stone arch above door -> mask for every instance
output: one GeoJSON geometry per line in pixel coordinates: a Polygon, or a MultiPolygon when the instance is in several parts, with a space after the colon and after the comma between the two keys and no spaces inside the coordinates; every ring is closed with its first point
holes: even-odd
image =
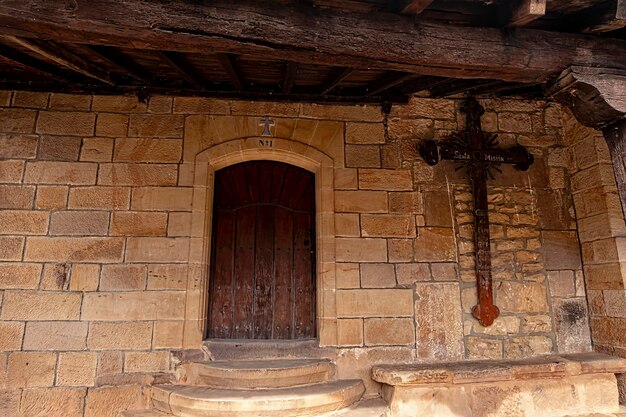
{"type": "MultiPolygon", "coordinates": [[[[343,166],[343,157],[338,161],[312,144],[324,144],[325,150],[342,150],[332,156],[343,156],[343,135],[325,128],[318,131],[323,137],[313,136],[296,131],[297,123],[289,122],[289,126],[294,126],[290,138],[259,136],[242,137],[220,142],[197,153],[194,164],[192,219],[192,235],[190,247],[188,284],[187,289],[184,336],[184,348],[199,348],[205,335],[208,304],[209,262],[210,254],[213,201],[213,184],[215,171],[234,164],[255,160],[268,160],[287,163],[307,170],[315,174],[316,214],[316,239],[317,255],[316,266],[318,335],[321,346],[337,345],[337,322],[336,305],[334,205],[334,168],[343,166]],[[292,138],[306,139],[308,144],[292,138]]],[[[277,122],[276,130],[281,130],[281,122],[277,122]]],[[[341,132],[341,124],[332,123],[341,132]]]]}

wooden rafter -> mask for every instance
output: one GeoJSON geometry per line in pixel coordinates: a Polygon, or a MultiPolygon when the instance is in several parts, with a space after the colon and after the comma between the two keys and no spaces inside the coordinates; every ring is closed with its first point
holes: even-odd
{"type": "Polygon", "coordinates": [[[56,67],[45,62],[37,60],[26,54],[4,45],[0,45],[0,56],[28,70],[45,76],[54,80],[64,82],[69,81],[67,77],[61,75],[56,67]]]}
{"type": "Polygon", "coordinates": [[[153,84],[153,77],[146,70],[135,63],[116,48],[98,45],[83,45],[83,46],[103,60],[114,66],[125,73],[136,79],[149,85],[153,84]]]}
{"type": "Polygon", "coordinates": [[[591,8],[583,12],[584,17],[581,15],[582,26],[581,31],[588,33],[595,33],[608,32],[620,29],[626,26],[626,0],[613,0],[591,8]]]}
{"type": "Polygon", "coordinates": [[[474,80],[450,79],[449,81],[430,88],[431,97],[437,98],[450,96],[462,93],[470,93],[479,88],[485,88],[491,86],[496,86],[501,84],[501,81],[491,80],[474,80]]]}
{"type": "Polygon", "coordinates": [[[531,22],[544,16],[546,11],[547,0],[521,0],[521,1],[512,12],[508,24],[509,27],[516,27],[523,26],[531,22]]]}
{"type": "Polygon", "coordinates": [[[416,78],[418,75],[414,74],[410,74],[394,72],[393,73],[385,74],[381,77],[370,84],[366,89],[365,95],[370,96],[377,95],[387,90],[397,86],[409,80],[416,78]]]}
{"type": "Polygon", "coordinates": [[[49,42],[45,44],[37,40],[23,38],[12,36],[3,36],[4,39],[21,46],[33,52],[75,72],[79,73],[110,85],[114,85],[114,83],[110,78],[108,72],[97,67],[74,54],[64,49],[57,44],[49,42]]]}
{"type": "Polygon", "coordinates": [[[0,33],[18,33],[66,42],[101,44],[132,48],[141,43],[143,48],[161,50],[175,48],[178,52],[225,53],[260,56],[267,60],[281,60],[302,63],[398,71],[446,77],[493,79],[525,83],[542,82],[568,65],[603,66],[626,69],[626,40],[602,38],[521,28],[513,32],[502,32],[499,28],[467,27],[422,22],[417,26],[411,19],[383,12],[374,19],[367,19],[355,13],[338,13],[321,8],[313,14],[305,7],[287,7],[271,2],[238,2],[215,0],[208,5],[204,2],[138,2],[134,0],[93,0],[82,2],[71,13],[67,12],[64,0],[3,0],[0,4],[0,33]],[[311,48],[311,39],[315,39],[315,48],[311,48]],[[253,31],[248,22],[254,22],[253,31]],[[235,14],[242,19],[232,19],[235,14]]]}
{"type": "Polygon", "coordinates": [[[203,83],[201,82],[202,78],[186,59],[180,53],[167,51],[159,51],[158,53],[160,57],[184,79],[191,85],[197,88],[203,89],[204,87],[203,83]]]}
{"type": "Polygon", "coordinates": [[[434,1],[432,0],[403,0],[400,5],[400,9],[401,13],[409,15],[417,15],[421,13],[425,9],[434,1]]]}
{"type": "Polygon", "coordinates": [[[283,94],[289,94],[292,89],[296,79],[298,70],[298,63],[288,62],[286,66],[285,74],[282,89],[283,94]]]}
{"type": "Polygon", "coordinates": [[[324,84],[321,90],[320,94],[323,96],[329,94],[333,90],[343,81],[353,74],[355,70],[351,68],[339,68],[334,71],[330,77],[324,84]]]}
{"type": "Polygon", "coordinates": [[[234,85],[237,91],[244,91],[244,83],[236,64],[234,55],[226,53],[217,53],[217,57],[224,70],[228,75],[232,84],[234,85]]]}

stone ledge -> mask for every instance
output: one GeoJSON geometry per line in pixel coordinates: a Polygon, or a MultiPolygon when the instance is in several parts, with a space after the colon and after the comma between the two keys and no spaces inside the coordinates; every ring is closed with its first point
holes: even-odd
{"type": "Polygon", "coordinates": [[[609,373],[626,373],[626,359],[598,353],[583,353],[564,355],[552,355],[523,360],[481,361],[456,362],[437,364],[381,365],[372,368],[372,378],[378,382],[393,386],[401,386],[439,384],[460,384],[539,379],[558,378],[588,374],[609,373]]]}

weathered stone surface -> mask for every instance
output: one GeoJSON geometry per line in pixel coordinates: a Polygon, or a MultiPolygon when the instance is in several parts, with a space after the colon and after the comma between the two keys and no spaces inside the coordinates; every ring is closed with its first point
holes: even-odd
{"type": "Polygon", "coordinates": [[[447,190],[443,191],[426,192],[423,196],[425,208],[425,216],[426,226],[452,227],[451,203],[447,190]]]}
{"type": "Polygon", "coordinates": [[[109,213],[105,212],[89,211],[62,211],[52,213],[50,219],[50,235],[60,235],[69,236],[73,235],[84,236],[104,236],[108,234],[109,224],[109,213]]]}
{"type": "Polygon", "coordinates": [[[178,348],[182,347],[183,339],[184,321],[169,321],[159,320],[154,322],[153,348],[158,349],[178,348]]]}
{"type": "Polygon", "coordinates": [[[147,111],[147,104],[141,100],[141,103],[136,95],[121,96],[115,95],[110,96],[102,95],[93,95],[92,110],[99,112],[109,112],[134,113],[136,112],[143,113],[147,111]]]}
{"type": "Polygon", "coordinates": [[[25,240],[24,237],[0,236],[0,261],[20,261],[22,258],[22,249],[23,249],[25,240]]]}
{"type": "Polygon", "coordinates": [[[34,208],[48,210],[63,209],[67,206],[68,194],[69,187],[65,186],[37,186],[37,195],[34,208]]]}
{"type": "Polygon", "coordinates": [[[167,371],[169,368],[169,351],[154,351],[152,352],[128,352],[125,356],[124,368],[126,373],[141,372],[158,372],[167,371]]]}
{"type": "Polygon", "coordinates": [[[126,250],[126,262],[158,262],[181,263],[186,262],[188,258],[189,244],[189,238],[169,238],[147,237],[133,237],[127,239],[126,250]]]}
{"type": "Polygon", "coordinates": [[[89,110],[91,106],[92,99],[91,95],[68,94],[56,93],[50,94],[49,108],[59,110],[89,110]]]}
{"type": "Polygon", "coordinates": [[[412,286],[415,282],[424,281],[429,281],[431,278],[430,270],[429,269],[428,264],[422,263],[407,263],[405,264],[400,264],[396,265],[396,269],[397,281],[399,286],[412,286]]]}
{"type": "Polygon", "coordinates": [[[183,289],[187,288],[187,282],[189,269],[187,265],[148,265],[148,282],[147,286],[149,290],[183,289]]]}
{"type": "Polygon", "coordinates": [[[387,193],[383,191],[335,191],[335,211],[340,212],[369,213],[384,213],[388,211],[388,204],[387,193]]]}
{"type": "Polygon", "coordinates": [[[187,237],[191,236],[192,226],[192,213],[186,212],[171,212],[168,217],[167,234],[168,237],[187,237]]]}
{"type": "Polygon", "coordinates": [[[40,264],[20,263],[0,263],[0,290],[9,289],[33,289],[38,286],[42,268],[40,264]]]}
{"type": "Polygon", "coordinates": [[[130,188],[122,187],[79,187],[70,189],[69,198],[69,208],[76,209],[76,208],[89,209],[118,210],[128,209],[130,205],[130,188]]]}
{"type": "Polygon", "coordinates": [[[41,109],[45,109],[48,105],[49,97],[48,93],[35,92],[27,91],[15,91],[13,94],[13,107],[19,107],[41,109]]]}
{"type": "Polygon", "coordinates": [[[99,113],[98,115],[95,132],[96,136],[115,137],[125,137],[128,132],[129,116],[125,114],[107,113],[99,113]]]}
{"type": "Polygon", "coordinates": [[[38,142],[38,137],[35,135],[20,135],[0,134],[0,158],[5,159],[32,159],[36,157],[36,154],[38,142]]]}
{"type": "Polygon", "coordinates": [[[301,116],[305,118],[316,118],[332,120],[341,120],[363,122],[381,122],[383,118],[378,106],[364,105],[357,105],[353,106],[345,105],[311,104],[303,103],[301,111],[301,116]]]}
{"type": "Polygon", "coordinates": [[[467,337],[466,342],[467,354],[469,359],[501,359],[503,356],[503,349],[502,340],[494,339],[488,339],[480,337],[467,337]]]}
{"type": "Polygon", "coordinates": [[[119,291],[140,290],[144,290],[146,286],[147,269],[145,265],[129,265],[103,265],[100,283],[99,291],[119,291]]]}
{"type": "Polygon", "coordinates": [[[366,190],[404,191],[409,191],[413,190],[412,172],[409,170],[373,169],[361,169],[359,172],[359,188],[366,190]]]}
{"type": "Polygon", "coordinates": [[[28,291],[5,291],[3,301],[1,318],[4,320],[46,320],[57,321],[78,320],[79,318],[81,301],[81,295],[76,293],[60,293],[28,291]]]}
{"type": "Polygon", "coordinates": [[[385,239],[374,239],[370,238],[366,239],[352,238],[336,238],[336,260],[342,262],[387,262],[387,243],[385,239]]]}
{"type": "Polygon", "coordinates": [[[415,217],[410,215],[384,214],[373,215],[363,214],[361,217],[361,232],[364,237],[393,237],[410,238],[416,236],[415,217]]]}
{"type": "Polygon", "coordinates": [[[11,185],[0,185],[0,209],[28,209],[32,208],[33,202],[35,195],[35,187],[31,186],[11,185]]]}
{"type": "Polygon", "coordinates": [[[114,141],[112,138],[100,137],[95,137],[93,138],[84,138],[82,144],[79,160],[81,161],[98,162],[111,162],[112,160],[114,141]]]}
{"type": "Polygon", "coordinates": [[[460,359],[463,355],[463,341],[462,312],[460,300],[460,289],[458,283],[416,283],[415,288],[415,313],[417,348],[419,357],[446,360],[460,359]],[[433,321],[432,317],[440,317],[433,321]]]}
{"type": "Polygon", "coordinates": [[[77,387],[82,386],[93,386],[96,374],[97,353],[93,352],[73,352],[69,353],[60,353],[58,362],[57,377],[56,385],[63,386],[77,387]]]}
{"type": "Polygon", "coordinates": [[[36,211],[16,210],[2,210],[0,213],[0,234],[27,235],[37,235],[46,234],[48,227],[48,213],[36,211]]]}
{"type": "Polygon", "coordinates": [[[94,134],[96,114],[84,112],[64,112],[48,111],[46,112],[40,112],[37,122],[37,133],[44,134],[60,135],[83,136],[91,136],[94,134]]]}
{"type": "Polygon", "coordinates": [[[550,338],[543,336],[526,336],[522,337],[515,337],[504,340],[504,352],[506,358],[519,359],[551,353],[553,350],[553,342],[550,338]]]}
{"type": "Polygon", "coordinates": [[[105,322],[94,322],[90,323],[89,335],[87,341],[87,345],[90,350],[113,350],[117,349],[134,350],[143,350],[150,349],[152,340],[153,326],[152,322],[141,322],[137,321],[124,323],[118,322],[109,323],[105,322]]]}
{"type": "Polygon", "coordinates": [[[359,319],[339,319],[337,322],[337,328],[338,346],[362,346],[364,342],[363,333],[363,320],[359,319]]]}
{"type": "Polygon", "coordinates": [[[418,234],[414,244],[415,260],[429,262],[437,262],[454,261],[456,256],[456,252],[453,229],[448,228],[424,227],[418,229],[418,234]]]}
{"type": "Polygon", "coordinates": [[[554,319],[556,328],[557,344],[558,351],[564,353],[573,353],[591,351],[591,339],[586,304],[584,298],[564,299],[557,299],[553,300],[554,319]]]}
{"type": "MultiPolygon", "coordinates": [[[[24,390],[20,407],[20,417],[83,417],[83,406],[86,389],[71,389],[57,388],[53,389],[40,388],[24,390]]],[[[13,416],[18,414],[9,414],[13,416]]]]}
{"type": "Polygon", "coordinates": [[[56,362],[56,354],[52,353],[32,352],[14,352],[9,355],[7,371],[8,388],[52,387],[54,381],[56,362]]]}
{"type": "Polygon", "coordinates": [[[90,185],[95,185],[97,168],[97,164],[90,163],[70,162],[49,162],[43,161],[41,162],[27,162],[24,179],[24,183],[49,184],[90,185]]]}
{"type": "Polygon", "coordinates": [[[24,257],[25,260],[52,262],[100,262],[104,263],[121,262],[123,258],[124,239],[120,238],[90,237],[33,237],[28,239],[24,257]]]}
{"type": "Polygon", "coordinates": [[[38,157],[40,160],[61,161],[78,161],[82,142],[81,137],[71,136],[54,136],[44,135],[40,138],[38,153],[38,157]]]}
{"type": "Polygon", "coordinates": [[[85,294],[84,299],[81,318],[83,320],[105,321],[140,320],[180,320],[184,318],[184,306],[185,294],[181,291],[139,291],[135,292],[106,293],[102,292],[85,294]]]}
{"type": "Polygon", "coordinates": [[[0,182],[5,183],[20,183],[22,180],[25,162],[20,160],[8,160],[4,161],[0,161],[0,182]]]}
{"type": "Polygon", "coordinates": [[[572,269],[581,269],[580,250],[580,246],[575,232],[557,231],[542,231],[543,241],[543,245],[545,257],[545,265],[547,270],[572,269]]]}
{"type": "Polygon", "coordinates": [[[184,211],[191,211],[193,188],[157,187],[147,187],[134,189],[131,205],[132,210],[151,210],[184,211]]]}
{"type": "MultiPolygon", "coordinates": [[[[20,322],[0,322],[0,352],[21,350],[22,339],[24,332],[24,323],[20,322]]],[[[0,359],[4,360],[4,356],[0,356],[0,359]]],[[[0,381],[2,381],[2,377],[0,375],[0,381]]]]}
{"type": "Polygon", "coordinates": [[[69,287],[71,291],[94,291],[98,289],[100,273],[100,265],[86,264],[75,264],[72,266],[70,286],[69,287]]]}
{"type": "Polygon", "coordinates": [[[356,123],[350,122],[346,124],[346,143],[353,144],[380,144],[385,143],[385,138],[384,125],[380,123],[356,123]]]}
{"type": "Polygon", "coordinates": [[[380,146],[376,145],[345,145],[345,151],[346,167],[359,168],[377,168],[381,167],[381,161],[380,146]]]}
{"type": "Polygon", "coordinates": [[[111,220],[111,229],[110,234],[113,236],[165,236],[168,221],[168,217],[166,213],[154,212],[113,212],[111,220]]]}
{"type": "Polygon", "coordinates": [[[139,139],[125,138],[119,138],[115,140],[115,148],[113,154],[113,160],[116,162],[151,162],[176,163],[180,161],[182,156],[182,140],[143,138],[139,139]]]}
{"type": "Polygon", "coordinates": [[[128,132],[128,137],[146,137],[169,138],[182,138],[183,134],[184,116],[180,115],[137,115],[133,114],[130,117],[128,132]]]}
{"type": "Polygon", "coordinates": [[[176,164],[138,164],[117,163],[113,164],[101,164],[98,176],[98,184],[103,185],[147,186],[171,186],[176,184],[177,178],[178,168],[176,164]]]}
{"type": "Polygon", "coordinates": [[[90,388],[85,403],[85,417],[118,417],[122,411],[146,409],[148,405],[148,397],[140,385],[124,385],[122,386],[114,386],[94,388],[90,388]]]}
{"type": "MultiPolygon", "coordinates": [[[[230,101],[211,98],[193,97],[175,97],[173,104],[173,113],[178,114],[201,114],[205,113],[212,114],[230,114],[230,101]]],[[[235,109],[239,108],[235,105],[239,102],[235,102],[233,105],[235,109]]],[[[272,112],[266,112],[262,114],[275,114],[272,112]]]]}
{"type": "Polygon", "coordinates": [[[353,288],[360,288],[360,269],[358,263],[336,263],[336,288],[340,289],[353,288]]]}
{"type": "Polygon", "coordinates": [[[415,328],[413,318],[373,318],[364,320],[364,340],[366,346],[388,345],[415,345],[415,328]]]}
{"type": "Polygon", "coordinates": [[[337,313],[339,317],[404,317],[413,316],[413,298],[411,289],[364,289],[360,290],[337,290],[337,313]]]}
{"type": "Polygon", "coordinates": [[[32,133],[35,126],[35,122],[37,115],[37,111],[33,110],[6,108],[0,108],[0,126],[2,126],[2,131],[10,133],[32,133]]]}
{"type": "Polygon", "coordinates": [[[512,282],[505,281],[498,285],[495,290],[496,296],[496,303],[502,312],[519,313],[539,313],[548,311],[548,306],[545,286],[541,283],[534,283],[512,282]]]}
{"type": "Polygon", "coordinates": [[[88,323],[75,321],[57,322],[27,322],[23,346],[23,350],[30,350],[43,351],[47,350],[60,351],[72,351],[85,349],[88,329],[88,323]]]}
{"type": "Polygon", "coordinates": [[[396,286],[396,281],[394,267],[392,264],[362,264],[360,268],[361,282],[361,288],[392,288],[396,286]]]}

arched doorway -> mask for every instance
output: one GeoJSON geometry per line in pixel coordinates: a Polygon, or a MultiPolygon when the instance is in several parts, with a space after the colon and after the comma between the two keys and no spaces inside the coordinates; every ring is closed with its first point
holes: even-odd
{"type": "Polygon", "coordinates": [[[315,267],[315,177],[311,172],[285,163],[268,161],[251,161],[223,168],[215,173],[211,267],[209,293],[208,338],[255,339],[300,339],[316,337],[315,267]]]}

